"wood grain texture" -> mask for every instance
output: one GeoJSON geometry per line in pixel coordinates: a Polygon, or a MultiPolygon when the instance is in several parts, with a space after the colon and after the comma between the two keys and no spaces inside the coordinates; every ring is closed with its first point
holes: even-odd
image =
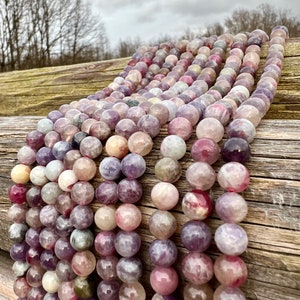
{"type": "MultiPolygon", "coordinates": [[[[300,150],[300,39],[291,39],[287,44],[283,72],[276,96],[269,112],[257,129],[256,139],[251,145],[252,159],[247,165],[251,174],[250,187],[242,194],[249,204],[249,212],[242,225],[249,237],[249,247],[242,256],[248,266],[249,278],[242,288],[248,299],[275,300],[300,300],[300,150]]],[[[17,152],[24,144],[26,134],[35,128],[38,120],[52,109],[56,109],[61,105],[91,94],[107,85],[127,63],[128,59],[79,65],[0,74],[0,206],[0,249],[5,250],[0,252],[0,295],[9,299],[16,299],[12,291],[13,274],[10,270],[12,263],[7,252],[11,245],[7,233],[10,223],[7,217],[7,210],[11,205],[7,196],[7,190],[12,183],[10,179],[10,171],[17,162],[16,157],[17,152]]],[[[155,211],[149,195],[152,187],[157,181],[153,172],[154,164],[160,156],[159,147],[161,141],[167,133],[165,126],[155,141],[153,151],[146,157],[147,167],[146,173],[141,179],[144,191],[143,197],[139,204],[143,217],[142,225],[139,229],[143,242],[140,256],[143,260],[145,269],[143,281],[147,288],[150,300],[149,275],[152,267],[147,254],[148,246],[154,238],[150,233],[147,225],[150,216],[155,211]]],[[[189,190],[184,174],[191,161],[189,157],[189,149],[196,138],[195,132],[188,144],[188,151],[185,157],[180,161],[183,169],[183,177],[176,183],[181,197],[189,190]]],[[[180,269],[180,260],[185,252],[180,242],[179,229],[187,221],[179,205],[172,210],[178,221],[178,229],[173,239],[178,246],[180,254],[179,261],[176,267],[180,269]]],[[[213,214],[206,222],[214,232],[222,222],[213,214]]],[[[217,183],[209,193],[214,201],[222,192],[217,183]]],[[[220,254],[213,243],[207,253],[213,258],[220,254]]],[[[214,166],[216,171],[221,167],[221,161],[214,166]]],[[[92,206],[95,210],[100,206],[94,202],[92,206]]],[[[181,288],[183,285],[183,278],[180,274],[181,288]]],[[[212,285],[216,286],[216,280],[212,280],[212,285]]],[[[97,187],[99,180],[92,183],[97,187]]]]}

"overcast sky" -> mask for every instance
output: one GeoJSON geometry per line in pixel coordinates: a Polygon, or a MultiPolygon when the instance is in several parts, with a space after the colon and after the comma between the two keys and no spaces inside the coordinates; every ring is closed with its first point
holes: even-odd
{"type": "Polygon", "coordinates": [[[185,32],[186,28],[195,29],[204,28],[209,24],[219,21],[222,23],[227,16],[231,16],[233,9],[242,8],[252,9],[263,3],[270,3],[276,9],[290,9],[294,16],[300,16],[300,0],[90,0],[94,12],[99,12],[105,26],[107,35],[113,48],[120,40],[134,39],[139,37],[146,42],[166,34],[171,35],[179,35],[185,32]]]}

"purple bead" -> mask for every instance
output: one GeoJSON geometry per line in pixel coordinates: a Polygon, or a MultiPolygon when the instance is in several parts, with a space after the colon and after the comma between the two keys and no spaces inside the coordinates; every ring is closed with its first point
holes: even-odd
{"type": "Polygon", "coordinates": [[[148,114],[141,117],[138,122],[137,125],[140,131],[143,131],[147,133],[153,138],[157,136],[159,134],[160,130],[160,126],[161,126],[159,121],[155,116],[148,114]]]}
{"type": "Polygon", "coordinates": [[[61,160],[63,160],[65,156],[68,151],[72,150],[72,147],[68,142],[64,141],[60,141],[56,143],[55,143],[52,149],[52,153],[56,159],[61,160]]]}
{"type": "Polygon", "coordinates": [[[107,256],[114,255],[115,253],[115,242],[116,234],[112,231],[102,231],[96,235],[94,244],[96,252],[102,256],[107,256]]]}
{"type": "Polygon", "coordinates": [[[121,163],[119,159],[115,157],[105,157],[101,162],[99,168],[100,173],[103,178],[107,180],[115,180],[119,178],[122,172],[121,171],[121,163]]]}
{"type": "Polygon", "coordinates": [[[70,261],[66,260],[61,260],[57,263],[56,268],[56,274],[60,281],[61,280],[62,282],[66,281],[70,281],[73,280],[76,276],[77,275],[73,272],[72,267],[70,261]]]}
{"type": "Polygon", "coordinates": [[[123,282],[129,283],[134,281],[138,281],[142,275],[142,263],[140,259],[135,257],[132,257],[128,258],[121,258],[117,264],[116,268],[117,274],[120,280],[123,282]]]}
{"type": "Polygon", "coordinates": [[[36,154],[36,161],[39,165],[44,166],[45,166],[51,161],[55,159],[55,157],[52,152],[52,149],[48,147],[43,147],[39,149],[36,154]]]}
{"type": "Polygon", "coordinates": [[[34,248],[38,248],[40,245],[39,240],[39,236],[41,229],[39,228],[29,228],[26,233],[25,238],[26,243],[31,247],[34,248]]]}
{"type": "Polygon", "coordinates": [[[54,124],[59,118],[63,117],[63,113],[58,110],[55,110],[51,111],[49,114],[48,112],[47,118],[49,118],[54,124]]]}
{"type": "Polygon", "coordinates": [[[40,209],[40,220],[43,225],[47,227],[54,227],[56,223],[56,221],[59,215],[59,213],[56,209],[54,205],[46,205],[40,209]]]}
{"type": "Polygon", "coordinates": [[[164,267],[169,267],[173,264],[174,264],[177,258],[178,251],[176,246],[174,242],[169,239],[164,240],[160,240],[156,239],[151,244],[149,248],[149,255],[151,260],[154,265],[164,267]]]}
{"type": "Polygon", "coordinates": [[[26,262],[32,266],[34,265],[36,266],[40,266],[40,257],[43,251],[43,248],[42,247],[35,249],[30,247],[26,253],[26,262]]]}
{"type": "Polygon", "coordinates": [[[194,220],[196,221],[190,221],[184,224],[181,231],[181,240],[183,245],[190,251],[194,251],[203,252],[207,250],[210,245],[212,237],[212,235],[210,229],[204,222],[198,221],[194,220]]]}
{"type": "Polygon", "coordinates": [[[55,244],[59,237],[58,236],[53,228],[44,228],[40,233],[39,237],[39,241],[42,247],[49,250],[54,249],[55,244]]]}
{"type": "Polygon", "coordinates": [[[118,197],[117,190],[118,185],[115,181],[109,180],[107,180],[99,184],[95,191],[95,196],[98,201],[102,204],[111,205],[109,204],[114,204],[118,201],[118,197]]]}
{"type": "Polygon", "coordinates": [[[141,238],[139,234],[137,232],[133,231],[126,232],[124,231],[119,231],[116,236],[114,241],[116,252],[117,250],[118,254],[124,257],[131,257],[135,255],[139,251],[141,244],[141,238]]]}
{"type": "Polygon", "coordinates": [[[26,200],[27,186],[26,186],[22,184],[15,184],[10,187],[8,193],[9,198],[13,203],[20,204],[24,203],[26,200]]]}
{"type": "Polygon", "coordinates": [[[59,260],[57,256],[55,255],[54,251],[50,250],[44,250],[41,254],[40,258],[41,266],[46,270],[55,270],[56,268],[56,266],[59,260]]]}
{"type": "Polygon", "coordinates": [[[44,135],[42,132],[35,130],[30,132],[29,132],[26,137],[26,141],[27,145],[31,147],[32,149],[37,150],[43,146],[44,144],[44,135]]]}
{"type": "Polygon", "coordinates": [[[97,288],[97,293],[98,299],[107,300],[117,300],[119,299],[119,295],[120,283],[116,280],[104,280],[100,282],[97,288]]]}
{"type": "Polygon", "coordinates": [[[64,238],[59,238],[55,244],[55,246],[54,251],[56,256],[61,260],[71,260],[71,259],[76,252],[71,245],[68,237],[62,237],[64,238]]]}
{"type": "Polygon", "coordinates": [[[78,205],[74,207],[70,215],[70,219],[71,223],[75,228],[80,229],[85,229],[89,227],[93,222],[93,219],[94,217],[92,208],[86,205],[78,205]]]}
{"type": "Polygon", "coordinates": [[[114,130],[116,125],[120,119],[120,116],[116,110],[111,109],[107,109],[102,112],[100,120],[105,122],[109,127],[112,130],[114,130]]]}
{"type": "Polygon", "coordinates": [[[22,243],[14,243],[11,248],[10,251],[10,255],[13,260],[18,261],[25,261],[26,259],[26,252],[28,251],[29,247],[25,242],[20,242],[22,243]]]}
{"type": "Polygon", "coordinates": [[[142,186],[140,182],[138,180],[125,178],[118,183],[117,192],[118,197],[122,202],[127,203],[135,203],[139,201],[141,199],[142,195],[142,186]]]}
{"type": "Polygon", "coordinates": [[[121,164],[121,170],[124,175],[130,179],[132,179],[141,177],[144,173],[146,169],[146,163],[144,159],[141,155],[135,153],[131,153],[129,154],[128,154],[122,159],[121,164]]]}
{"type": "Polygon", "coordinates": [[[245,139],[237,137],[233,137],[233,138],[228,139],[223,145],[221,149],[221,154],[224,161],[228,162],[233,161],[238,162],[244,164],[250,159],[250,147],[248,143],[245,139]]]}

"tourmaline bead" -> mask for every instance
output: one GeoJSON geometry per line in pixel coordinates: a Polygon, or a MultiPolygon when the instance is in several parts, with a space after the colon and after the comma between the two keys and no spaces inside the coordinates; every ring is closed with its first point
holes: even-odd
{"type": "Polygon", "coordinates": [[[18,261],[26,261],[26,252],[28,251],[29,247],[26,243],[22,241],[23,242],[19,242],[13,243],[13,244],[10,249],[10,255],[13,260],[18,261]]]}
{"type": "Polygon", "coordinates": [[[245,166],[238,162],[228,162],[221,167],[218,173],[217,178],[218,182],[222,188],[226,190],[228,192],[236,192],[238,193],[243,191],[247,188],[249,184],[250,178],[249,172],[245,166]]]}
{"type": "Polygon", "coordinates": [[[72,210],[76,205],[76,203],[72,201],[70,194],[71,193],[66,192],[61,194],[57,197],[57,200],[55,204],[57,210],[64,216],[69,216],[72,210]]]}
{"type": "Polygon", "coordinates": [[[41,166],[45,166],[51,161],[55,159],[55,157],[52,152],[52,148],[48,147],[42,147],[37,151],[36,156],[36,162],[41,166]]]}
{"type": "Polygon", "coordinates": [[[9,198],[13,203],[17,204],[21,204],[25,202],[26,202],[26,195],[28,188],[23,184],[14,184],[9,188],[8,193],[9,198]]]}
{"type": "Polygon", "coordinates": [[[104,230],[114,230],[112,229],[116,228],[115,213],[116,210],[114,206],[110,205],[102,205],[104,206],[98,208],[94,216],[94,220],[95,224],[99,229],[104,230]]]}
{"type": "Polygon", "coordinates": [[[112,130],[114,130],[116,125],[120,119],[120,116],[116,110],[112,109],[107,109],[103,111],[101,115],[100,120],[105,122],[109,127],[112,130]]]}
{"type": "Polygon", "coordinates": [[[238,223],[242,221],[246,216],[248,211],[248,207],[247,203],[243,197],[239,194],[234,192],[226,192],[219,197],[218,198],[215,203],[215,208],[216,212],[220,219],[221,219],[225,222],[230,223],[238,223]]]}
{"type": "Polygon", "coordinates": [[[172,183],[168,182],[160,182],[156,184],[152,187],[151,194],[151,199],[153,203],[158,209],[163,210],[169,210],[175,207],[177,204],[179,200],[179,193],[177,189],[172,183]]]}
{"type": "Polygon", "coordinates": [[[72,246],[70,242],[69,237],[61,237],[63,238],[59,238],[56,242],[54,248],[55,255],[61,260],[71,260],[71,259],[76,251],[75,250],[72,246]]]}
{"type": "Polygon", "coordinates": [[[43,146],[44,144],[44,134],[41,132],[37,130],[36,130],[29,132],[26,137],[26,142],[29,147],[35,150],[37,150],[43,146]]]}
{"type": "Polygon", "coordinates": [[[139,250],[141,245],[141,239],[140,235],[136,232],[135,231],[131,231],[129,232],[120,230],[116,235],[114,242],[115,248],[119,255],[125,257],[131,257],[138,253],[139,250]]]}
{"type": "Polygon", "coordinates": [[[253,124],[253,123],[246,119],[242,118],[238,118],[229,123],[229,124],[226,129],[228,139],[229,138],[231,138],[236,137],[245,139],[249,144],[253,141],[256,134],[256,130],[254,125],[253,124]]]}
{"type": "Polygon", "coordinates": [[[71,234],[70,237],[70,243],[73,248],[77,251],[82,251],[87,250],[92,247],[92,246],[94,242],[94,236],[91,230],[87,229],[81,229],[83,230],[75,229],[74,229],[71,234]]]}
{"type": "Polygon", "coordinates": [[[182,208],[183,212],[189,219],[196,220],[203,220],[207,218],[207,217],[211,215],[213,209],[213,205],[211,200],[209,196],[206,192],[199,190],[194,190],[186,193],[183,198],[182,203],[182,208]]]}
{"type": "Polygon", "coordinates": [[[58,184],[61,190],[66,191],[64,192],[69,192],[72,190],[72,186],[78,181],[78,179],[74,171],[72,170],[65,170],[59,175],[58,180],[58,184]]]}
{"type": "Polygon", "coordinates": [[[81,157],[82,157],[79,150],[73,149],[66,153],[66,154],[63,161],[66,169],[72,170],[73,166],[75,161],[81,157]]]}
{"type": "Polygon", "coordinates": [[[146,293],[144,287],[137,281],[129,283],[123,283],[120,288],[119,291],[119,300],[145,300],[146,298],[146,293]]]}
{"type": "Polygon", "coordinates": [[[118,262],[116,268],[118,278],[123,282],[127,282],[128,283],[133,282],[139,280],[142,275],[142,269],[143,269],[141,260],[139,258],[133,257],[129,257],[131,258],[121,258],[118,262]]]}
{"type": "Polygon", "coordinates": [[[51,181],[57,181],[58,178],[61,173],[64,169],[65,168],[63,162],[60,160],[53,160],[49,162],[46,167],[45,172],[46,177],[51,181]]]}
{"type": "Polygon", "coordinates": [[[86,132],[80,131],[74,134],[70,143],[71,144],[73,149],[78,149],[80,148],[80,144],[83,139],[89,135],[86,132]]]}
{"type": "Polygon", "coordinates": [[[60,141],[54,144],[52,149],[52,153],[56,159],[61,160],[65,157],[66,153],[72,149],[71,144],[65,141],[60,141]]]}
{"type": "Polygon", "coordinates": [[[71,192],[71,197],[74,202],[80,205],[87,205],[91,203],[93,201],[94,197],[94,188],[92,184],[87,181],[77,181],[73,186],[71,192]]]}
{"type": "Polygon", "coordinates": [[[230,110],[226,105],[226,103],[218,101],[212,104],[207,107],[204,113],[204,118],[213,118],[217,119],[224,127],[227,124],[230,119],[231,115],[231,111],[230,110]]]}
{"type": "Polygon", "coordinates": [[[224,286],[228,286],[234,288],[238,287],[244,284],[247,279],[247,269],[246,265],[242,259],[238,256],[220,255],[216,260],[214,264],[214,273],[219,282],[224,286]]]}
{"type": "Polygon", "coordinates": [[[118,182],[117,193],[120,201],[126,203],[135,203],[141,199],[142,195],[142,186],[140,182],[136,179],[123,178],[119,183],[118,182]]]}
{"type": "Polygon", "coordinates": [[[114,244],[116,235],[113,231],[101,231],[96,235],[94,243],[95,249],[99,255],[100,254],[102,256],[107,256],[114,255],[115,253],[115,248],[114,244]]]}
{"type": "Polygon", "coordinates": [[[196,134],[198,138],[208,138],[212,139],[217,143],[223,138],[224,132],[224,128],[220,121],[214,118],[205,118],[199,122],[196,128],[196,134]]]}
{"type": "Polygon", "coordinates": [[[121,229],[125,231],[130,231],[134,230],[139,227],[140,224],[142,220],[142,216],[141,212],[139,208],[133,204],[129,203],[126,203],[122,204],[116,209],[115,214],[115,221],[117,226],[121,229]]]}
{"type": "Polygon", "coordinates": [[[25,222],[26,218],[26,213],[28,209],[26,205],[23,203],[19,204],[17,203],[13,203],[9,208],[7,212],[7,215],[10,221],[17,223],[21,223],[25,222]]]}
{"type": "Polygon", "coordinates": [[[187,168],[186,173],[186,178],[190,186],[194,189],[198,189],[204,191],[209,190],[214,184],[216,180],[216,174],[214,170],[208,163],[204,162],[194,162],[187,168]]]}
{"type": "Polygon", "coordinates": [[[37,207],[33,207],[29,209],[28,210],[26,213],[26,222],[29,227],[37,228],[42,226],[42,224],[39,217],[40,210],[41,209],[37,207]]]}
{"type": "Polygon", "coordinates": [[[40,287],[34,287],[28,292],[27,296],[27,300],[44,300],[45,294],[46,296],[46,291],[44,290],[42,286],[38,286],[40,287]]]}
{"type": "Polygon", "coordinates": [[[146,169],[146,163],[144,159],[141,155],[134,153],[129,153],[122,159],[121,164],[121,170],[124,175],[128,178],[131,179],[135,179],[141,177],[144,173],[146,169]]]}
{"type": "Polygon", "coordinates": [[[183,105],[178,108],[176,115],[176,117],[183,117],[189,120],[192,125],[193,126],[194,126],[198,123],[200,116],[199,112],[193,105],[187,104],[188,105],[183,105]]]}
{"type": "Polygon", "coordinates": [[[248,143],[245,139],[237,137],[232,137],[234,138],[227,139],[223,145],[222,144],[221,153],[222,157],[224,161],[228,162],[232,161],[242,163],[240,164],[245,164],[250,158],[250,147],[248,143]]]}
{"type": "Polygon", "coordinates": [[[234,114],[233,119],[242,118],[248,119],[251,123],[252,122],[255,127],[257,127],[261,120],[261,118],[259,110],[255,107],[251,105],[243,105],[239,107],[234,114]]]}
{"type": "Polygon", "coordinates": [[[78,298],[74,290],[73,285],[73,280],[69,281],[62,282],[58,289],[58,296],[60,300],[77,300],[78,298]]]}
{"type": "Polygon", "coordinates": [[[212,279],[213,275],[213,263],[210,257],[207,255],[203,253],[199,252],[189,252],[189,253],[185,255],[182,261],[182,271],[185,278],[190,282],[197,285],[201,285],[206,283],[210,281],[212,279]]]}
{"type": "Polygon", "coordinates": [[[96,270],[98,275],[104,280],[113,280],[117,279],[117,274],[116,267],[119,260],[117,256],[111,255],[113,256],[109,256],[99,257],[96,264],[96,270]]]}
{"type": "Polygon", "coordinates": [[[181,230],[180,237],[181,237],[181,241],[185,248],[186,248],[190,251],[194,251],[203,252],[207,250],[210,245],[212,237],[212,235],[210,229],[204,222],[193,220],[191,220],[184,224],[181,230]]]}
{"type": "Polygon", "coordinates": [[[115,133],[126,138],[127,139],[134,133],[138,131],[138,128],[136,124],[133,120],[128,118],[123,118],[125,119],[121,119],[116,125],[115,129],[115,133]]]}
{"type": "Polygon", "coordinates": [[[95,269],[96,263],[96,259],[94,255],[91,251],[87,250],[86,251],[76,252],[73,257],[71,262],[72,268],[75,274],[79,276],[87,276],[91,274],[95,269]]]}
{"type": "Polygon", "coordinates": [[[147,133],[153,138],[157,136],[159,134],[161,125],[158,118],[152,115],[148,114],[142,116],[137,123],[137,125],[140,131],[143,131],[147,133]]]}
{"type": "Polygon", "coordinates": [[[128,147],[130,152],[138,154],[142,156],[144,156],[150,153],[152,149],[153,145],[153,141],[151,137],[148,133],[141,131],[136,131],[138,132],[134,132],[128,139],[128,147]]]}
{"type": "Polygon", "coordinates": [[[19,163],[27,165],[30,165],[34,163],[36,158],[36,151],[30,147],[26,145],[22,147],[18,150],[17,156],[17,160],[18,158],[19,163]]]}
{"type": "Polygon", "coordinates": [[[176,246],[174,242],[169,239],[165,239],[163,240],[155,239],[151,244],[149,248],[149,256],[152,262],[155,266],[169,267],[173,264],[174,264],[177,258],[178,251],[176,246]]]}
{"type": "Polygon", "coordinates": [[[183,291],[183,296],[185,300],[213,300],[213,292],[214,294],[212,287],[208,284],[197,285],[189,282],[189,283],[186,284],[183,291]]]}
{"type": "Polygon", "coordinates": [[[14,282],[13,286],[13,290],[16,296],[20,298],[21,299],[26,299],[29,291],[30,291],[31,287],[27,282],[26,278],[24,277],[18,277],[14,282]]]}
{"type": "Polygon", "coordinates": [[[50,119],[44,118],[40,120],[39,120],[37,124],[37,130],[43,133],[44,134],[48,133],[48,132],[53,130],[53,123],[50,119]]]}
{"type": "Polygon", "coordinates": [[[150,284],[154,291],[162,295],[169,295],[173,293],[176,289],[178,285],[178,276],[176,271],[171,267],[164,267],[156,266],[152,271],[150,275],[150,284]]]}
{"type": "Polygon", "coordinates": [[[114,181],[110,180],[106,180],[101,183],[98,186],[95,190],[95,198],[102,204],[107,204],[105,205],[114,204],[118,201],[118,197],[117,190],[118,184],[114,181]]]}
{"type": "Polygon", "coordinates": [[[74,279],[73,289],[79,299],[95,299],[93,298],[95,287],[95,282],[93,278],[83,276],[79,276],[74,279]]]}
{"type": "Polygon", "coordinates": [[[149,114],[153,115],[154,116],[158,119],[161,126],[167,123],[167,122],[169,118],[169,112],[166,106],[161,103],[155,103],[150,107],[149,114]]]}
{"type": "Polygon", "coordinates": [[[228,287],[221,285],[215,290],[213,300],[246,300],[246,298],[243,292],[238,288],[228,287]]]}
{"type": "Polygon", "coordinates": [[[85,229],[89,227],[93,222],[94,216],[93,211],[91,207],[86,205],[78,205],[74,207],[70,215],[70,221],[73,226],[78,229],[85,229]]]}
{"type": "MultiPolygon", "coordinates": [[[[140,118],[146,114],[144,109],[140,106],[133,106],[128,109],[126,116],[126,118],[130,119],[136,123],[137,124],[140,118]]],[[[153,104],[149,104],[149,109],[150,107],[153,104]]]]}
{"type": "Polygon", "coordinates": [[[30,247],[34,248],[38,248],[40,245],[39,240],[39,236],[41,229],[39,228],[29,228],[26,233],[25,237],[25,241],[30,247]]]}
{"type": "Polygon", "coordinates": [[[152,300],[174,300],[176,299],[174,295],[173,294],[169,295],[160,295],[159,293],[155,293],[151,299],[152,300]]]}
{"type": "Polygon", "coordinates": [[[101,162],[99,166],[99,170],[102,177],[107,180],[115,180],[119,178],[122,173],[121,170],[121,164],[120,160],[116,157],[105,157],[101,162]]]}
{"type": "Polygon", "coordinates": [[[91,159],[87,157],[81,157],[76,160],[73,165],[73,170],[78,180],[85,181],[89,181],[89,180],[93,179],[96,174],[97,168],[96,163],[91,159]]]}
{"type": "Polygon", "coordinates": [[[56,220],[55,227],[59,236],[61,237],[68,236],[72,232],[73,228],[72,224],[71,223],[69,218],[63,215],[60,215],[56,220]]]}
{"type": "Polygon", "coordinates": [[[82,155],[90,158],[93,159],[97,157],[101,154],[103,147],[101,142],[98,138],[90,136],[88,136],[81,141],[79,150],[82,155]]]}
{"type": "Polygon", "coordinates": [[[120,283],[116,280],[102,280],[98,285],[97,289],[97,293],[98,299],[109,300],[117,300],[119,299],[119,295],[120,283]]]}
{"type": "Polygon", "coordinates": [[[101,141],[105,141],[111,134],[111,130],[107,124],[103,121],[96,121],[92,123],[88,131],[89,135],[99,139],[101,141]]]}
{"type": "Polygon", "coordinates": [[[234,256],[242,254],[247,248],[248,243],[248,239],[247,234],[243,228],[239,225],[232,223],[225,223],[220,226],[217,229],[214,236],[214,239],[219,250],[224,254],[230,255],[234,256]]]}
{"type": "Polygon", "coordinates": [[[26,262],[32,266],[40,266],[40,265],[44,268],[41,264],[40,258],[43,251],[43,250],[41,247],[36,249],[32,248],[29,248],[26,253],[26,262]]]}
{"type": "Polygon", "coordinates": [[[29,166],[22,164],[16,164],[11,171],[11,179],[17,184],[26,184],[29,180],[30,179],[29,175],[31,170],[29,166]]]}
{"type": "Polygon", "coordinates": [[[106,151],[109,156],[114,157],[120,159],[127,155],[128,151],[128,143],[126,138],[118,135],[114,135],[110,137],[109,137],[107,141],[106,140],[105,149],[106,151]]]}
{"type": "Polygon", "coordinates": [[[41,208],[39,217],[42,224],[47,227],[54,227],[57,219],[59,215],[59,213],[56,209],[54,205],[46,205],[41,208]]]}
{"type": "Polygon", "coordinates": [[[67,260],[60,260],[57,264],[56,266],[56,270],[55,271],[57,276],[61,282],[69,281],[74,279],[76,276],[76,275],[73,271],[71,266],[71,262],[67,260]]]}
{"type": "Polygon", "coordinates": [[[154,170],[156,178],[160,180],[166,182],[173,183],[177,181],[180,178],[182,169],[180,163],[176,160],[170,157],[163,157],[156,162],[154,170]]]}
{"type": "Polygon", "coordinates": [[[193,130],[193,128],[191,122],[187,119],[183,117],[175,117],[168,125],[168,134],[171,135],[177,135],[181,137],[184,141],[186,141],[191,137],[193,130]]]}
{"type": "Polygon", "coordinates": [[[186,144],[184,140],[179,136],[175,135],[167,135],[162,141],[160,147],[161,154],[165,157],[170,157],[174,159],[175,160],[179,160],[185,155],[186,151],[186,144]]]}
{"type": "Polygon", "coordinates": [[[22,261],[15,261],[12,266],[12,270],[13,272],[16,277],[21,277],[25,275],[30,266],[30,264],[26,262],[22,261]]]}
{"type": "Polygon", "coordinates": [[[220,153],[220,149],[218,145],[213,139],[207,138],[200,138],[193,143],[191,150],[191,156],[193,160],[198,161],[205,162],[209,164],[210,165],[214,164],[219,158],[220,153]]]}
{"type": "Polygon", "coordinates": [[[177,227],[177,222],[175,218],[171,213],[167,211],[157,210],[150,216],[149,223],[149,229],[152,235],[156,237],[158,239],[167,239],[171,237],[175,232],[177,227]]]}
{"type": "Polygon", "coordinates": [[[25,235],[28,229],[28,227],[26,224],[22,223],[14,223],[9,226],[8,232],[10,240],[11,240],[14,242],[21,242],[25,239],[25,235]]]}
{"type": "Polygon", "coordinates": [[[45,271],[41,266],[35,265],[29,268],[26,274],[26,279],[28,284],[32,287],[40,287],[42,283],[42,278],[45,272],[45,271]]]}
{"type": "Polygon", "coordinates": [[[57,276],[55,271],[48,271],[44,273],[42,280],[42,285],[44,289],[47,293],[56,293],[61,282],[57,276]]]}

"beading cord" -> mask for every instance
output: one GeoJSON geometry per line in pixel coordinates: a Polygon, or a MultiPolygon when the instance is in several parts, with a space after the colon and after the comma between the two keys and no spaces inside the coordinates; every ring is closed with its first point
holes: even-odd
{"type": "MultiPolygon", "coordinates": [[[[158,134],[163,119],[157,112],[157,93],[164,99],[168,99],[172,96],[180,95],[165,103],[170,114],[173,103],[181,106],[200,96],[195,89],[188,88],[199,69],[191,64],[188,69],[190,73],[183,76],[181,81],[172,90],[168,86],[172,80],[168,76],[174,69],[170,72],[162,67],[167,53],[182,53],[177,70],[182,72],[182,64],[186,69],[192,57],[186,50],[193,51],[203,42],[212,47],[217,37],[207,39],[200,39],[188,46],[186,41],[179,43],[171,50],[172,43],[161,44],[161,50],[156,47],[142,47],[133,57],[128,66],[108,87],[85,99],[61,106],[60,110],[49,113],[48,118],[38,122],[37,130],[27,135],[27,144],[18,153],[19,164],[12,171],[12,179],[16,184],[9,190],[9,196],[13,203],[8,215],[14,223],[10,229],[10,236],[16,242],[11,249],[11,256],[15,260],[14,269],[18,277],[15,283],[15,291],[18,297],[30,299],[44,296],[50,299],[64,299],[70,296],[88,298],[95,294],[96,289],[100,299],[108,295],[103,294],[105,289],[117,297],[126,297],[124,288],[118,295],[119,284],[108,276],[116,276],[117,260],[115,256],[106,255],[107,261],[98,259],[97,266],[99,275],[109,279],[101,281],[97,288],[93,286],[93,281],[89,276],[96,267],[96,255],[90,250],[94,237],[90,227],[94,219],[90,205],[94,198],[94,192],[99,199],[108,199],[103,191],[104,185],[95,192],[89,180],[93,179],[97,171],[97,167],[94,161],[100,154],[105,143],[105,148],[109,148],[108,138],[114,132],[130,136],[137,129],[134,125],[138,126],[139,131],[148,131],[146,152],[152,149],[151,138],[158,134]],[[140,102],[144,113],[139,109],[130,114],[140,120],[136,124],[127,121],[128,128],[124,129],[119,123],[121,119],[140,102]],[[157,72],[156,80],[151,81],[153,74],[147,73],[147,69],[157,72]],[[33,186],[28,189],[29,178],[33,186]],[[149,82],[153,82],[153,86],[146,87],[149,82]],[[31,169],[29,165],[38,164],[31,169]],[[110,266],[105,269],[104,263],[110,266]],[[141,92],[133,95],[133,91],[141,92]],[[161,93],[160,88],[166,89],[161,93]]],[[[283,47],[277,44],[287,31],[284,27],[274,29],[276,38],[270,48],[275,55],[268,58],[269,64],[265,69],[268,74],[263,77],[278,79],[277,73],[281,66],[278,51],[283,52],[283,47]]],[[[268,79],[263,79],[255,95],[266,100],[263,95],[271,100],[276,90],[276,85],[268,79]],[[271,90],[271,96],[266,90],[271,90]]],[[[100,229],[115,226],[110,212],[107,224],[100,219],[106,214],[98,213],[95,223],[100,229]]],[[[139,299],[146,297],[142,286],[135,281],[133,284],[124,282],[123,286],[143,295],[139,299]]],[[[109,236],[108,244],[100,246],[100,251],[112,250],[112,241],[115,235],[104,229],[105,235],[101,236],[99,246],[103,237],[109,236]]],[[[115,149],[124,151],[124,138],[119,144],[119,137],[117,143],[111,143],[113,154],[115,149]]],[[[109,189],[114,191],[111,195],[110,201],[116,201],[115,185],[109,182],[109,189]]],[[[200,116],[203,112],[203,104],[193,103],[198,110],[200,116]]],[[[246,105],[263,107],[259,101],[255,100],[246,105]]],[[[207,66],[216,67],[216,62],[212,59],[207,66]]],[[[211,80],[211,75],[202,74],[206,80],[211,80]]],[[[203,63],[203,55],[194,59],[203,63]]],[[[220,92],[211,91],[214,96],[219,97],[220,92]]],[[[136,145],[132,139],[132,149],[136,149],[136,145]]],[[[177,60],[171,55],[170,60],[177,60]]],[[[254,117],[256,111],[252,109],[254,117]]]]}

